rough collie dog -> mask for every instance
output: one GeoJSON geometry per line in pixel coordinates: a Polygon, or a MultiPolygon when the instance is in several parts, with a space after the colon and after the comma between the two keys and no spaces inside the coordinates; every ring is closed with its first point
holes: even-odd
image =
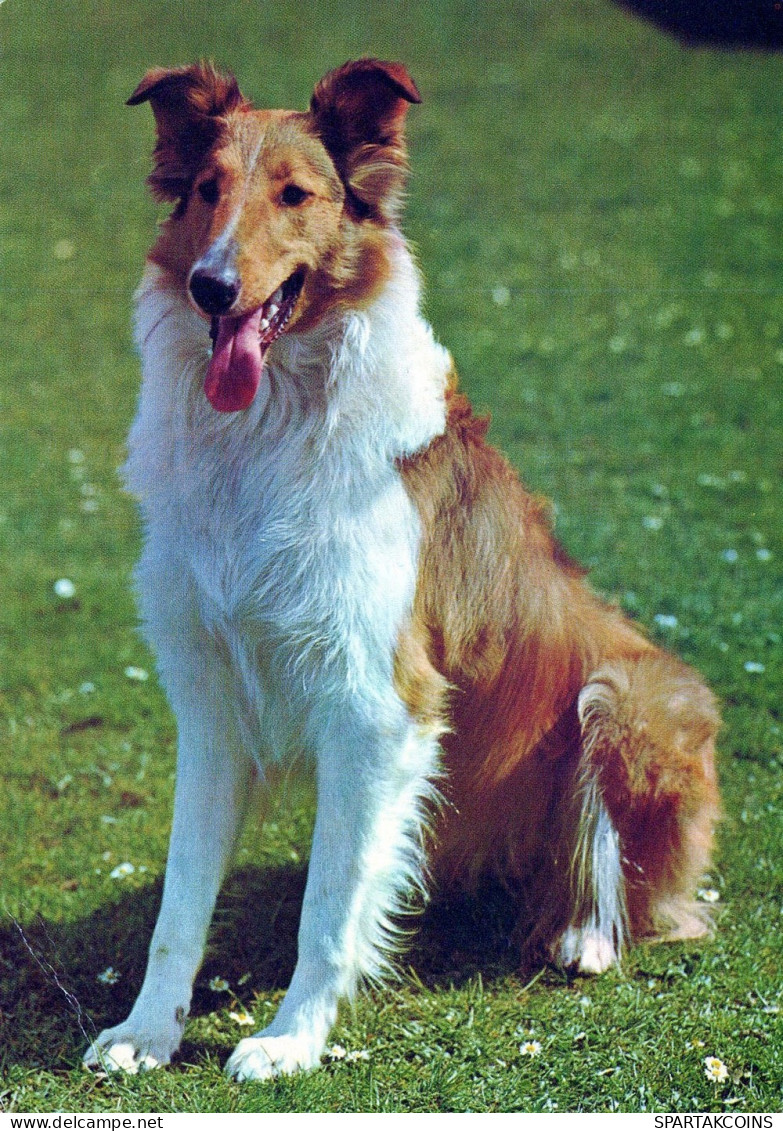
{"type": "Polygon", "coordinates": [[[714,698],[691,669],[654,646],[618,612],[598,599],[552,535],[545,505],[525,490],[458,389],[452,361],[420,313],[420,277],[397,225],[406,176],[405,114],[421,97],[404,66],[365,58],[332,71],[316,86],[308,112],[253,109],[232,78],[204,65],[148,72],[129,103],[150,102],[158,126],[152,192],[175,205],[152,249],[137,297],[137,338],[143,357],[143,385],[129,444],[127,483],[141,500],[146,538],[138,575],[143,618],[178,725],[179,747],[173,827],[162,902],[142,991],[127,1021],[100,1034],[85,1060],[131,1071],[168,1062],[180,1042],[213,908],[252,793],[266,790],[294,759],[310,760],[316,772],[317,810],[293,981],[271,1026],[237,1045],[227,1070],[241,1080],[317,1066],[341,999],[385,970],[394,948],[396,917],[424,884],[463,885],[494,873],[524,905],[529,943],[564,967],[597,974],[617,962],[626,943],[640,937],[692,937],[709,929],[691,897],[708,860],[718,802],[713,750],[718,718],[714,698]]]}

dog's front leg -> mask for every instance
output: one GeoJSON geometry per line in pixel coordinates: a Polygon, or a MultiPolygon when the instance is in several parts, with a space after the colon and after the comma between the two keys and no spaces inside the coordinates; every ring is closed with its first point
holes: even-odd
{"type": "Polygon", "coordinates": [[[151,943],[145,979],[135,1005],[125,1022],[102,1032],[84,1056],[87,1066],[130,1071],[166,1064],[179,1046],[190,1004],[193,982],[203,956],[205,941],[219,888],[225,876],[246,809],[251,783],[252,759],[243,751],[231,681],[221,661],[205,647],[192,654],[193,668],[179,654],[175,674],[165,680],[180,729],[173,824],[160,913],[151,943]]]}
{"type": "Polygon", "coordinates": [[[270,1027],[240,1042],[227,1065],[227,1071],[238,1079],[261,1079],[318,1065],[341,998],[352,994],[361,978],[380,976],[386,964],[384,955],[394,944],[393,914],[405,907],[409,893],[422,885],[422,825],[431,778],[437,769],[438,749],[436,739],[400,716],[389,726],[343,715],[326,726],[318,741],[318,802],[311,857],[298,937],[298,961],[288,992],[270,1027]]]}

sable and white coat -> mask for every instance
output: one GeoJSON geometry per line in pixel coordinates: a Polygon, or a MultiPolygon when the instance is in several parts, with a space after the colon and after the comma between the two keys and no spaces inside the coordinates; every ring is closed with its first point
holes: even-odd
{"type": "Polygon", "coordinates": [[[137,338],[143,360],[142,396],[130,437],[126,482],[140,500],[146,540],[138,574],[142,616],[180,730],[174,817],[163,899],[143,987],[128,1020],[100,1035],[85,1060],[130,1071],[167,1062],[179,1044],[216,897],[254,789],[262,792],[296,760],[315,765],[318,801],[295,973],[280,1010],[268,1029],[239,1043],[227,1067],[238,1078],[260,1078],[318,1064],[340,999],[383,972],[395,942],[395,916],[426,881],[463,884],[492,871],[518,893],[527,945],[588,973],[607,969],[632,937],[700,934],[707,926],[692,906],[692,887],[708,859],[717,806],[713,746],[718,720],[711,696],[691,670],[652,646],[617,612],[597,600],[551,534],[544,505],[526,492],[457,391],[451,360],[421,316],[418,274],[396,224],[405,172],[404,116],[419,93],[401,65],[362,60],[330,73],[316,87],[309,113],[254,111],[232,80],[205,66],[150,72],[130,101],[152,101],[158,132],[153,189],[178,203],[154,248],[137,297],[137,338]]]}

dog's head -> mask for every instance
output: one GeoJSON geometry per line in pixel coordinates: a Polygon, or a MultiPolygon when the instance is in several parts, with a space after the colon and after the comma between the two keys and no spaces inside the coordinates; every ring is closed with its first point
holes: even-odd
{"type": "Polygon", "coordinates": [[[148,181],[156,197],[176,203],[150,257],[181,283],[195,309],[212,322],[213,353],[204,388],[214,407],[227,412],[248,407],[254,397],[269,347],[286,330],[311,328],[334,306],[360,306],[370,301],[389,272],[389,252],[407,174],[404,122],[408,104],[421,101],[415,85],[403,65],[364,58],[329,73],[316,85],[308,111],[256,110],[242,95],[235,79],[206,64],[148,72],[129,100],[131,106],[150,100],[157,125],[156,165],[148,181]]]}

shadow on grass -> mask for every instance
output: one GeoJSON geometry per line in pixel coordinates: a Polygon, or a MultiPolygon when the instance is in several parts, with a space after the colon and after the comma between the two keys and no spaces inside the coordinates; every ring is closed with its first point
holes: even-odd
{"type": "MultiPolygon", "coordinates": [[[[120,899],[77,922],[61,923],[38,919],[21,925],[7,919],[0,926],[0,1071],[15,1064],[31,1069],[70,1069],[101,1028],[121,1021],[130,1010],[143,978],[148,947],[160,901],[161,883],[122,894],[120,899]],[[115,984],[100,983],[97,975],[111,967],[122,974],[115,984]]],[[[293,865],[266,869],[246,868],[231,875],[217,905],[206,957],[195,986],[191,1015],[198,1017],[227,1004],[230,999],[209,989],[209,982],[215,975],[227,980],[233,990],[243,978],[241,997],[245,1001],[286,988],[295,966],[298,926],[307,868],[293,865]]],[[[519,951],[513,940],[517,907],[503,891],[491,887],[475,898],[435,899],[422,913],[403,923],[411,932],[410,942],[399,963],[427,987],[461,985],[480,972],[485,982],[509,975],[519,967],[519,951]]],[[[199,1061],[210,1051],[221,1057],[225,1051],[189,1044],[185,1057],[199,1061]]]]}

